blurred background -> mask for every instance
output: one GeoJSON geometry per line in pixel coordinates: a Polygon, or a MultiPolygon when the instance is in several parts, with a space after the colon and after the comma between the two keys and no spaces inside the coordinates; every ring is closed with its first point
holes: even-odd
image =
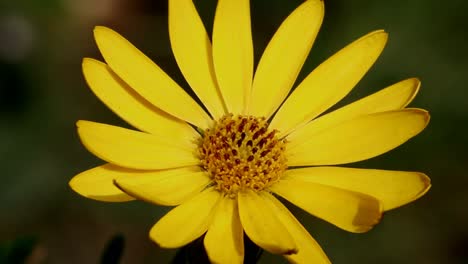
{"type": "MultiPolygon", "coordinates": [[[[180,84],[187,87],[171,53],[167,29],[167,0],[49,0],[35,1],[25,0],[7,1],[0,1],[0,239],[0,257],[31,248],[33,253],[24,261],[28,263],[97,263],[110,239],[118,233],[126,240],[121,263],[169,263],[177,250],[161,250],[148,239],[149,228],[169,209],[139,202],[111,204],[94,201],[79,196],[67,186],[73,175],[103,163],[86,151],[77,138],[75,123],[79,118],[118,125],[126,125],[100,102],[88,88],[81,74],[82,57],[101,58],[91,33],[95,25],[105,25],[117,30],[153,59],[180,84]]],[[[431,176],[433,186],[429,193],[414,203],[387,213],[380,224],[366,234],[350,234],[292,207],[293,211],[317,240],[334,263],[468,263],[468,176],[466,172],[468,161],[468,104],[466,99],[468,67],[467,0],[436,1],[414,0],[375,1],[365,0],[325,0],[326,14],[321,31],[300,76],[299,81],[322,61],[347,44],[370,31],[382,28],[389,32],[389,41],[383,54],[367,75],[340,105],[355,100],[408,77],[420,77],[423,86],[411,106],[428,109],[432,116],[430,125],[423,133],[397,149],[377,158],[353,165],[357,167],[421,171],[431,176]]],[[[251,0],[252,20],[256,62],[278,25],[303,0],[251,0]]],[[[211,32],[216,0],[194,0],[210,34],[211,32]]],[[[259,263],[287,263],[283,258],[264,253],[259,263]]]]}

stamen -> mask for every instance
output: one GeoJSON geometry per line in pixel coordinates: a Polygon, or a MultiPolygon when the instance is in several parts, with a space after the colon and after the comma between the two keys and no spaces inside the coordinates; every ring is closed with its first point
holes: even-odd
{"type": "Polygon", "coordinates": [[[257,118],[257,117],[227,114],[214,124],[212,128],[206,130],[199,146],[199,155],[203,166],[215,183],[217,190],[231,197],[235,197],[238,191],[245,189],[250,189],[256,191],[260,191],[268,187],[277,182],[287,167],[286,162],[285,149],[286,141],[282,140],[277,137],[277,131],[268,129],[268,124],[265,118],[257,118]]]}

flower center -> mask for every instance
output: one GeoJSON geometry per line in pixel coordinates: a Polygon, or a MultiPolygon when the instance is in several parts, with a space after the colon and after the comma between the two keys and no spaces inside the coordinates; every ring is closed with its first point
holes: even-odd
{"type": "Polygon", "coordinates": [[[212,128],[205,130],[204,134],[199,146],[199,153],[202,165],[213,180],[218,190],[234,198],[239,190],[250,189],[257,191],[263,190],[278,181],[285,169],[287,168],[285,150],[286,141],[278,138],[276,130],[272,130],[268,128],[268,124],[265,118],[228,114],[224,116],[219,120],[215,122],[212,128]]]}

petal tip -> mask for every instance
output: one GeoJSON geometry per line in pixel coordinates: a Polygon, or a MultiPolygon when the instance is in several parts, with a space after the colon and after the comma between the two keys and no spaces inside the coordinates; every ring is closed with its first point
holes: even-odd
{"type": "Polygon", "coordinates": [[[381,35],[383,42],[384,46],[388,40],[389,36],[389,34],[384,30],[380,30],[378,34],[382,34],[381,35]]]}
{"type": "Polygon", "coordinates": [[[421,109],[417,108],[416,110],[417,110],[424,122],[424,127],[422,128],[424,128],[429,124],[431,117],[429,111],[425,110],[426,109],[421,109]]]}
{"type": "Polygon", "coordinates": [[[374,31],[375,34],[379,34],[388,35],[388,33],[384,30],[386,29],[379,29],[374,31]]]}
{"type": "MultiPolygon", "coordinates": [[[[162,239],[158,239],[158,234],[154,234],[156,233],[151,228],[149,235],[150,240],[155,244],[156,244],[157,247],[165,249],[172,249],[179,248],[186,245],[173,245],[169,243],[161,241],[160,240],[162,239]]],[[[193,242],[191,241],[186,244],[193,242]]]]}
{"type": "Polygon", "coordinates": [[[370,37],[375,38],[382,41],[382,45],[385,46],[385,45],[388,40],[388,36],[389,34],[383,29],[379,29],[374,31],[364,36],[364,38],[368,38],[370,37]]]}
{"type": "Polygon", "coordinates": [[[76,123],[76,125],[78,129],[78,133],[81,134],[81,132],[85,132],[82,130],[86,130],[91,126],[95,124],[99,125],[103,125],[103,124],[91,121],[85,120],[78,120],[76,123]]]}
{"type": "Polygon", "coordinates": [[[78,120],[76,123],[77,128],[83,128],[81,127],[86,126],[86,124],[90,122],[91,121],[82,120],[78,120]]]}
{"type": "Polygon", "coordinates": [[[92,83],[91,81],[90,83],[90,76],[92,76],[94,74],[96,70],[101,70],[97,67],[106,67],[108,66],[104,63],[98,60],[91,58],[86,57],[82,59],[82,65],[81,63],[82,68],[82,72],[87,83],[90,88],[92,83]]]}
{"type": "Polygon", "coordinates": [[[114,31],[109,28],[104,26],[97,25],[99,26],[95,26],[93,30],[93,31],[95,35],[95,36],[100,34],[106,31],[114,31]]]}
{"type": "Polygon", "coordinates": [[[402,108],[406,107],[407,105],[411,103],[419,92],[421,84],[421,83],[420,79],[416,77],[412,77],[402,81],[409,84],[406,87],[406,88],[411,90],[411,93],[406,102],[403,106],[402,108]]]}
{"type": "Polygon", "coordinates": [[[120,193],[116,192],[109,193],[106,191],[107,187],[102,185],[102,189],[98,190],[98,188],[93,187],[89,188],[92,183],[89,180],[89,172],[98,169],[94,167],[94,169],[82,172],[71,179],[68,183],[69,187],[76,193],[81,196],[86,198],[91,199],[102,202],[126,202],[131,201],[136,199],[124,193],[120,193]]]}
{"type": "Polygon", "coordinates": [[[158,241],[157,240],[155,233],[154,235],[155,231],[153,231],[154,227],[152,227],[148,235],[151,241],[155,244],[156,244],[157,247],[162,248],[168,248],[163,245],[158,241]]]}
{"type": "Polygon", "coordinates": [[[431,117],[429,111],[421,108],[408,108],[404,109],[407,110],[413,112],[413,113],[418,115],[418,116],[424,123],[424,125],[422,127],[421,131],[429,124],[431,117]]]}
{"type": "Polygon", "coordinates": [[[82,65],[83,69],[86,67],[88,67],[92,65],[106,65],[106,64],[96,59],[87,57],[84,57],[82,60],[82,65]]]}
{"type": "Polygon", "coordinates": [[[401,82],[407,82],[411,84],[410,87],[411,87],[417,90],[420,88],[421,82],[419,78],[417,77],[411,77],[401,82]]]}
{"type": "Polygon", "coordinates": [[[418,85],[420,85],[421,82],[419,77],[413,77],[408,79],[410,80],[417,84],[418,85]]]}
{"type": "Polygon", "coordinates": [[[118,37],[120,37],[120,34],[110,28],[103,26],[95,26],[93,30],[94,36],[95,41],[98,46],[98,48],[103,44],[107,44],[111,43],[116,40],[118,40],[118,37]]]}
{"type": "Polygon", "coordinates": [[[415,89],[415,93],[416,95],[419,90],[421,85],[421,81],[418,77],[414,77],[409,79],[413,82],[413,85],[415,89]]]}
{"type": "Polygon", "coordinates": [[[363,213],[358,213],[355,218],[353,222],[356,228],[351,232],[358,233],[364,233],[369,231],[382,220],[384,211],[383,206],[381,202],[375,198],[368,196],[372,199],[364,199],[360,205],[360,211],[363,213]]]}
{"type": "Polygon", "coordinates": [[[422,188],[418,195],[416,195],[415,200],[421,197],[427,193],[430,189],[432,186],[430,177],[423,173],[418,173],[421,181],[422,183],[422,188]]]}
{"type": "Polygon", "coordinates": [[[429,112],[425,110],[423,111],[425,111],[424,115],[426,124],[425,125],[427,126],[429,124],[431,117],[429,112]]]}
{"type": "Polygon", "coordinates": [[[74,191],[77,193],[79,193],[77,189],[77,178],[76,176],[72,178],[68,183],[69,187],[74,191]]]}
{"type": "Polygon", "coordinates": [[[84,57],[82,60],[82,65],[83,67],[88,64],[92,63],[97,60],[95,60],[95,59],[87,57],[84,57]]]}
{"type": "Polygon", "coordinates": [[[308,0],[307,3],[313,5],[319,5],[321,9],[324,9],[325,5],[324,4],[324,0],[308,0]]]}

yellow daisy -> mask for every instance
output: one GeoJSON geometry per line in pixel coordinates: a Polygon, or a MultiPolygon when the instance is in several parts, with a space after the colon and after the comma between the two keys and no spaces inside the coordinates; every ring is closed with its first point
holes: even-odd
{"type": "Polygon", "coordinates": [[[327,256],[302,225],[276,197],[280,196],[313,215],[347,231],[358,233],[367,231],[380,221],[382,213],[410,202],[422,196],[430,187],[430,179],[423,173],[339,167],[334,166],[365,160],[387,152],[405,142],[423,130],[429,121],[429,114],[424,110],[406,107],[417,93],[420,83],[416,78],[404,80],[353,103],[324,115],[320,115],[340,100],[355,86],[380,55],[387,40],[387,32],[378,30],[365,35],[336,53],[316,68],[290,93],[291,89],[315,39],[323,19],[324,9],[322,0],[307,0],[291,13],[281,25],[268,44],[254,73],[249,0],[219,0],[214,21],[212,43],[191,0],[169,0],[169,32],[172,49],[180,70],[203,105],[199,104],[151,60],[119,34],[106,27],[95,27],[94,37],[106,63],[86,58],[83,62],[83,74],[92,91],[114,112],[140,131],[87,121],[77,122],[79,136],[88,150],[108,163],[77,175],[70,182],[71,189],[86,197],[102,201],[119,202],[137,199],[160,205],[177,206],[156,223],[150,232],[150,238],[163,248],[178,248],[204,235],[204,245],[210,260],[216,263],[242,263],[244,253],[243,232],[257,245],[270,252],[284,255],[290,262],[307,263],[329,263],[327,256]]]}

